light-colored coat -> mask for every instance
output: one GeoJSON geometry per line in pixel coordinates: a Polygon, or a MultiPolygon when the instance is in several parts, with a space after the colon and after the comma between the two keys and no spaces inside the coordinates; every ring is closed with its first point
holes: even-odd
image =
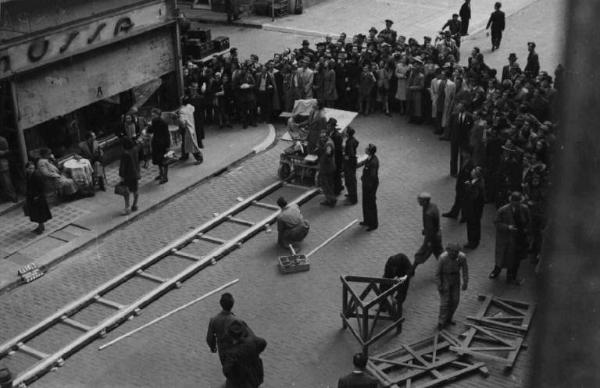
{"type": "MultiPolygon", "coordinates": [[[[444,107],[441,120],[441,126],[446,127],[449,123],[450,116],[454,105],[454,99],[456,91],[455,83],[448,79],[446,82],[445,95],[444,107]]],[[[438,112],[437,102],[440,92],[440,87],[442,83],[442,79],[434,78],[431,83],[430,91],[432,102],[432,117],[437,119],[437,110],[438,112]]]]}

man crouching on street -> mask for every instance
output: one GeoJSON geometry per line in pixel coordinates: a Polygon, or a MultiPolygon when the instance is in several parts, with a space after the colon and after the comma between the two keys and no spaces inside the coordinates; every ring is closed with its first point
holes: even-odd
{"type": "Polygon", "coordinates": [[[468,269],[466,255],[461,252],[458,244],[448,244],[445,251],[441,254],[435,274],[435,279],[440,295],[441,303],[440,307],[438,329],[441,330],[447,326],[455,324],[452,318],[459,304],[461,283],[460,278],[460,272],[462,268],[462,290],[466,291],[468,283],[468,269]]]}
{"type": "Polygon", "coordinates": [[[280,214],[277,219],[278,239],[278,244],[287,249],[290,244],[297,243],[303,240],[309,232],[309,224],[303,217],[297,204],[288,204],[284,197],[280,197],[277,201],[278,206],[282,209],[280,214]]]}

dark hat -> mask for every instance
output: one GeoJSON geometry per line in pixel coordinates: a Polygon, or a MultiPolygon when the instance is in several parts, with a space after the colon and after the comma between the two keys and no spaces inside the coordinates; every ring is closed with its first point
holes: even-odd
{"type": "Polygon", "coordinates": [[[377,29],[375,27],[371,27],[369,30],[369,32],[373,32],[377,33],[377,29]]]}
{"type": "Polygon", "coordinates": [[[511,193],[510,197],[510,201],[520,201],[522,200],[522,196],[520,192],[516,191],[512,193],[511,193]]]}
{"type": "Polygon", "coordinates": [[[238,339],[242,337],[246,332],[244,325],[241,321],[237,320],[234,320],[229,326],[227,330],[228,335],[232,337],[233,338],[238,339]]]}
{"type": "Polygon", "coordinates": [[[459,17],[459,15],[455,13],[453,14],[452,15],[453,19],[455,17],[459,17]]]}
{"type": "Polygon", "coordinates": [[[510,53],[508,58],[509,60],[511,59],[516,60],[517,58],[516,54],[514,53],[510,53]]]}
{"type": "Polygon", "coordinates": [[[528,42],[527,44],[528,46],[532,46],[534,49],[536,46],[535,42],[528,42]]]}
{"type": "Polygon", "coordinates": [[[323,47],[327,44],[324,42],[319,42],[315,45],[318,47],[323,47]]]}
{"type": "Polygon", "coordinates": [[[429,42],[433,39],[432,38],[428,36],[424,36],[424,41],[429,42]]]}
{"type": "Polygon", "coordinates": [[[307,40],[303,40],[302,42],[302,46],[309,45],[310,45],[309,41],[307,40]]]}
{"type": "Polygon", "coordinates": [[[387,19],[385,21],[386,24],[392,24],[395,22],[391,21],[393,20],[387,19]]]}
{"type": "Polygon", "coordinates": [[[444,32],[445,36],[451,36],[451,32],[449,30],[445,30],[444,32]]]}
{"type": "Polygon", "coordinates": [[[231,47],[233,48],[230,48],[229,52],[232,53],[237,53],[237,48],[235,47],[231,47]]]}

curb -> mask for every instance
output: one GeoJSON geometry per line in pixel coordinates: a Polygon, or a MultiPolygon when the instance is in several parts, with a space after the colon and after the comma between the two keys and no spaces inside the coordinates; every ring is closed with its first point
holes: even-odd
{"type": "Polygon", "coordinates": [[[214,19],[199,17],[189,17],[188,20],[206,24],[215,24],[228,26],[232,26],[260,29],[264,28],[262,23],[256,22],[239,21],[235,21],[229,24],[225,18],[225,20],[219,19],[214,19]]]}
{"type": "Polygon", "coordinates": [[[339,39],[339,33],[330,33],[318,31],[301,29],[297,28],[280,26],[272,24],[267,23],[262,25],[262,29],[269,31],[294,34],[304,36],[318,37],[323,38],[329,35],[334,39],[339,39]]]}
{"type": "MultiPolygon", "coordinates": [[[[38,268],[46,274],[54,267],[63,261],[85,249],[98,240],[102,239],[112,233],[130,224],[151,212],[160,208],[169,202],[185,194],[211,179],[221,175],[232,169],[236,166],[271,147],[276,141],[275,130],[272,124],[268,125],[269,132],[265,140],[253,148],[249,153],[208,175],[200,180],[165,198],[157,202],[132,216],[128,217],[126,220],[114,227],[101,232],[78,245],[66,250],[45,264],[39,266],[38,268]]],[[[22,285],[26,284],[15,275],[15,280],[0,286],[0,296],[22,285]]]]}

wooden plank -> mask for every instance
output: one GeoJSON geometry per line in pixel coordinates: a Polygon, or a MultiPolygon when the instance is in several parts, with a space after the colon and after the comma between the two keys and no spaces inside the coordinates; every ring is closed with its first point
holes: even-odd
{"type": "Polygon", "coordinates": [[[95,298],[95,302],[99,303],[108,307],[111,307],[118,310],[125,308],[126,306],[110,300],[98,296],[95,298]]]}
{"type": "Polygon", "coordinates": [[[31,356],[40,360],[46,359],[49,355],[45,353],[31,347],[23,343],[19,343],[17,346],[20,351],[31,356]]]}
{"type": "MultiPolygon", "coordinates": [[[[412,354],[414,358],[423,363],[423,365],[431,366],[431,364],[429,363],[424,359],[418,353],[414,352],[410,346],[408,345],[403,345],[403,346],[408,352],[412,354]]],[[[430,370],[430,371],[434,376],[439,377],[437,378],[442,377],[441,373],[434,369],[430,370]]]]}
{"type": "Polygon", "coordinates": [[[252,205],[270,210],[280,210],[279,206],[266,203],[257,201],[253,201],[252,204],[252,205]]]}
{"type": "Polygon", "coordinates": [[[254,224],[253,222],[238,218],[231,216],[230,216],[226,219],[229,221],[240,225],[249,226],[253,226],[254,224]]]}
{"type": "Polygon", "coordinates": [[[140,269],[136,272],[137,276],[160,284],[165,283],[167,280],[157,276],[149,273],[140,269]]]}
{"type": "Polygon", "coordinates": [[[524,314],[525,314],[523,310],[513,306],[498,298],[494,298],[492,301],[492,305],[495,304],[499,306],[503,309],[509,310],[519,315],[520,316],[524,316],[524,314]]]}
{"type": "Polygon", "coordinates": [[[171,254],[175,256],[187,259],[194,261],[200,261],[204,259],[204,256],[198,256],[181,251],[177,250],[174,250],[171,254]]]}
{"type": "Polygon", "coordinates": [[[377,357],[370,357],[371,360],[377,361],[383,363],[390,364],[396,366],[403,366],[408,368],[412,368],[424,370],[428,370],[429,368],[415,364],[410,364],[402,362],[399,362],[391,360],[381,359],[377,357]]]}
{"type": "Polygon", "coordinates": [[[197,237],[203,240],[217,244],[221,244],[222,245],[226,243],[227,241],[223,239],[215,237],[200,233],[197,237]]]}
{"type": "Polygon", "coordinates": [[[447,383],[456,379],[459,377],[477,370],[481,368],[484,365],[481,363],[476,363],[469,366],[454,372],[444,375],[440,378],[425,383],[418,388],[425,388],[437,386],[441,384],[447,383]]]}
{"type": "Polygon", "coordinates": [[[62,322],[67,325],[71,327],[75,328],[84,332],[86,332],[92,329],[92,327],[86,325],[65,316],[62,318],[62,322]]]}

